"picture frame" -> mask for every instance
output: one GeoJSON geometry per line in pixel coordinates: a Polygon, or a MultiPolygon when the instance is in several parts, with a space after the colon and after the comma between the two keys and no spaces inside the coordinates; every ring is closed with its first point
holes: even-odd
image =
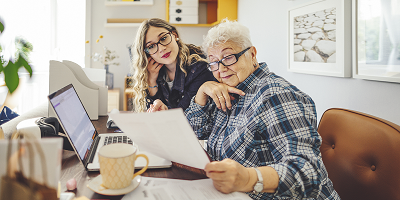
{"type": "Polygon", "coordinates": [[[400,0],[383,1],[379,0],[361,1],[363,0],[352,0],[352,18],[353,28],[352,32],[353,50],[353,78],[380,81],[400,83],[400,0]]]}
{"type": "Polygon", "coordinates": [[[352,57],[351,54],[352,49],[351,46],[351,1],[345,0],[318,0],[290,9],[288,12],[289,25],[288,29],[288,71],[300,73],[339,77],[351,77],[352,73],[351,62],[352,57]]]}

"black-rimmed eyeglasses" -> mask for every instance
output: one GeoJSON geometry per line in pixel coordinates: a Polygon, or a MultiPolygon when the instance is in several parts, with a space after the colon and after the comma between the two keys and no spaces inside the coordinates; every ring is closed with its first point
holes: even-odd
{"type": "Polygon", "coordinates": [[[172,40],[171,32],[167,32],[169,33],[164,34],[157,43],[152,43],[146,47],[145,48],[145,52],[151,55],[157,53],[158,49],[158,44],[160,44],[164,46],[166,46],[170,44],[172,40]]]}
{"type": "Polygon", "coordinates": [[[225,66],[229,66],[234,64],[238,61],[239,57],[245,53],[245,52],[251,48],[252,47],[249,47],[244,50],[236,54],[232,54],[225,57],[218,61],[212,62],[207,65],[208,69],[213,72],[218,70],[219,68],[219,63],[221,63],[225,66]]]}

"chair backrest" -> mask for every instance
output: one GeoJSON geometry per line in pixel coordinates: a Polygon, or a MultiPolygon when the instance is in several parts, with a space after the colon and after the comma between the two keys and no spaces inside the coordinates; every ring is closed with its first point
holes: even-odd
{"type": "Polygon", "coordinates": [[[366,200],[371,199],[375,200],[380,199],[400,199],[400,126],[385,120],[366,114],[349,110],[336,108],[326,110],[321,119],[318,127],[318,131],[322,138],[322,144],[320,148],[323,162],[328,172],[328,176],[332,181],[335,189],[343,200],[349,199],[353,200],[358,199],[366,200]]]}

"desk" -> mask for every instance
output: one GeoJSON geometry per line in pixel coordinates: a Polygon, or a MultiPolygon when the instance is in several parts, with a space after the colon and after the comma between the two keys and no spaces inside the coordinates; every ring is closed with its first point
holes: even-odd
{"type": "MultiPolygon", "coordinates": [[[[75,152],[71,151],[64,150],[62,157],[62,166],[60,179],[61,185],[61,191],[66,191],[66,183],[70,178],[75,178],[77,182],[77,188],[75,192],[77,197],[84,196],[88,197],[90,199],[106,199],[115,200],[120,199],[124,196],[106,196],[98,194],[89,189],[87,185],[91,180],[100,174],[99,172],[89,172],[85,170],[85,169],[76,156],[75,152]]],[[[206,176],[198,174],[173,166],[171,168],[161,169],[148,169],[142,176],[152,177],[181,179],[190,180],[200,179],[207,178],[206,176]]],[[[107,129],[105,125],[108,117],[106,116],[99,116],[99,119],[95,121],[92,121],[96,129],[100,133],[112,133],[117,129],[107,129]]]]}

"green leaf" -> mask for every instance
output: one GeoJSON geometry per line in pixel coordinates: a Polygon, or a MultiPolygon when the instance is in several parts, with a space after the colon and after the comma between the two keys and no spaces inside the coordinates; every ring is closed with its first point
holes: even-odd
{"type": "Polygon", "coordinates": [[[4,26],[2,22],[0,20],[0,32],[1,34],[4,30],[4,26]]]}
{"type": "Polygon", "coordinates": [[[14,63],[11,62],[13,61],[9,61],[6,67],[4,67],[4,76],[5,82],[7,86],[10,93],[12,93],[15,91],[19,84],[18,67],[16,67],[14,63]]]}
{"type": "Polygon", "coordinates": [[[0,57],[0,74],[3,70],[4,69],[3,65],[3,63],[0,57]]]}
{"type": "Polygon", "coordinates": [[[32,76],[32,69],[31,67],[24,57],[25,56],[20,55],[18,61],[16,62],[17,72],[19,68],[19,67],[24,66],[24,67],[29,73],[31,78],[32,76]]]}

